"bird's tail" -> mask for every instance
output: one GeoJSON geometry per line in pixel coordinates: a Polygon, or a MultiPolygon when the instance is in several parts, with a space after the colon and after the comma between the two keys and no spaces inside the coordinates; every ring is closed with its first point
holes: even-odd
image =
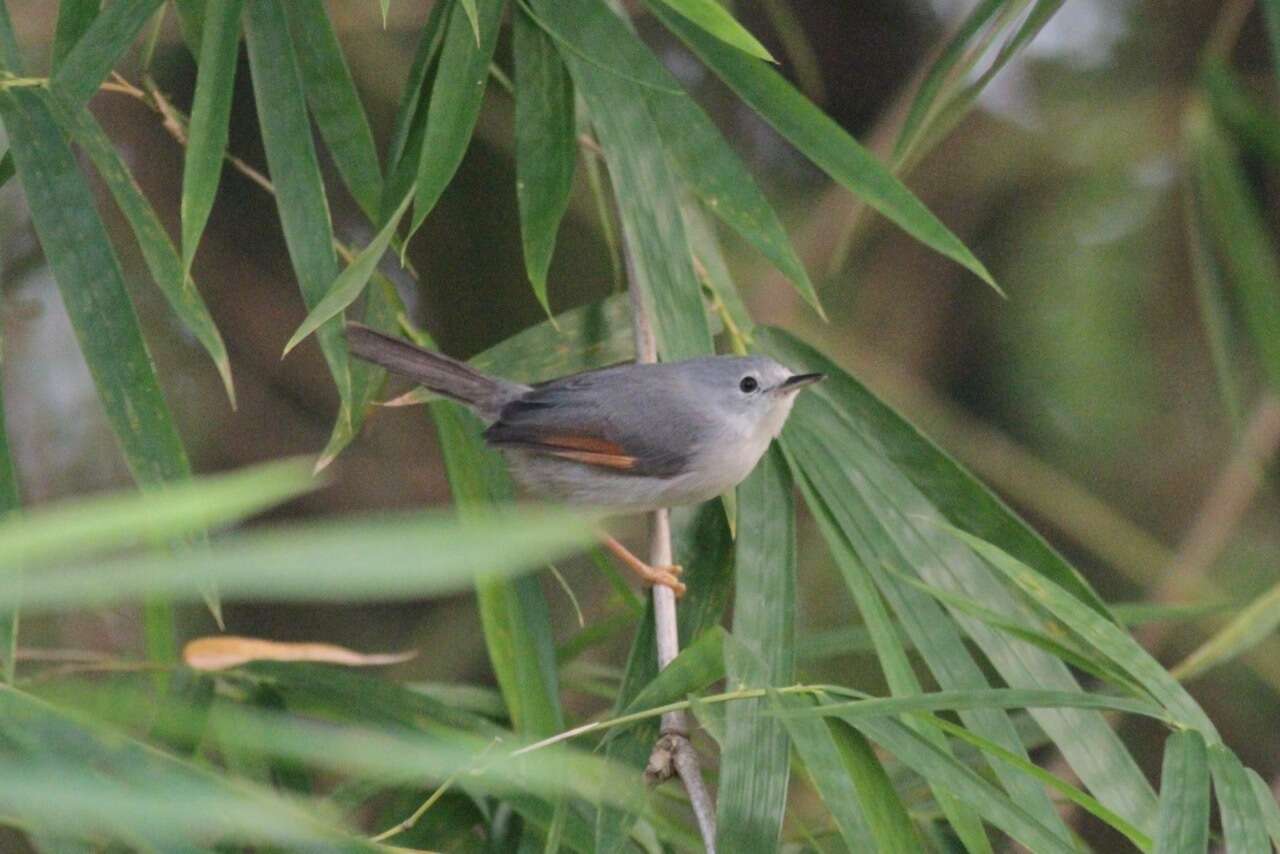
{"type": "Polygon", "coordinates": [[[349,349],[356,357],[379,365],[394,373],[408,378],[432,391],[471,407],[486,420],[494,420],[504,405],[526,391],[527,387],[489,376],[455,359],[419,347],[402,339],[390,336],[358,323],[350,322],[346,326],[349,349]]]}

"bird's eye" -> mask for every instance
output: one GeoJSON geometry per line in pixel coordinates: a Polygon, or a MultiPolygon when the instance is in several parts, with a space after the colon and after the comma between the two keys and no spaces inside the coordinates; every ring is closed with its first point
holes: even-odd
{"type": "Polygon", "coordinates": [[[759,386],[757,379],[752,376],[747,376],[741,379],[739,386],[742,393],[751,393],[756,391],[759,386]]]}

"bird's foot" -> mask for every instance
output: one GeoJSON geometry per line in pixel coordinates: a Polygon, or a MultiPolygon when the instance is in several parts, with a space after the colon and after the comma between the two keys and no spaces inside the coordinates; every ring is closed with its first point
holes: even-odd
{"type": "Polygon", "coordinates": [[[658,566],[659,567],[645,565],[644,570],[637,570],[646,583],[650,585],[659,585],[671,588],[677,599],[682,598],[686,591],[686,586],[677,578],[684,571],[680,565],[658,566]]]}

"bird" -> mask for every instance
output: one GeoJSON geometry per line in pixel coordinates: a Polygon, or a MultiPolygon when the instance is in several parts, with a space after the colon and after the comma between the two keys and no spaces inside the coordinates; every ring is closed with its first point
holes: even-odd
{"type": "MultiPolygon", "coordinates": [[[[663,363],[622,363],[529,385],[488,375],[465,363],[355,322],[348,322],[346,332],[350,353],[470,408],[485,424],[484,443],[502,453],[518,485],[535,498],[596,509],[608,517],[703,502],[725,493],[746,479],[783,427],[801,390],[823,379],[825,374],[795,372],[769,357],[717,355],[663,363]]],[[[684,593],[680,566],[651,566],[601,530],[602,543],[647,583],[668,586],[679,596],[684,593]]]]}

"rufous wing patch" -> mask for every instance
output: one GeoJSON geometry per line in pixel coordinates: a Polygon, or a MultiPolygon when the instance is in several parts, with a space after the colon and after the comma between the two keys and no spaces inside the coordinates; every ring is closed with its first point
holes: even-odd
{"type": "Polygon", "coordinates": [[[627,453],[621,445],[598,437],[585,435],[563,434],[553,434],[540,438],[540,444],[547,446],[547,452],[560,457],[588,464],[628,471],[637,465],[637,458],[627,453]]]}

